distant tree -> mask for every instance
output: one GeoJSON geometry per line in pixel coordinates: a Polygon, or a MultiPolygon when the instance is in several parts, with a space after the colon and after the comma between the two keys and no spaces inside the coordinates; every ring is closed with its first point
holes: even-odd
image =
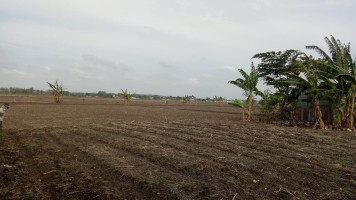
{"type": "Polygon", "coordinates": [[[161,96],[157,95],[153,95],[153,99],[156,100],[161,100],[161,96]]]}
{"type": "Polygon", "coordinates": [[[191,98],[189,97],[191,96],[185,95],[183,98],[183,104],[187,104],[190,103],[191,98]]]}
{"type": "Polygon", "coordinates": [[[105,98],[107,95],[108,94],[104,91],[100,91],[96,94],[100,97],[105,98]]]}
{"type": "Polygon", "coordinates": [[[214,99],[214,101],[219,103],[219,106],[222,106],[224,99],[224,98],[220,96],[220,97],[215,96],[214,99]]]}
{"type": "Polygon", "coordinates": [[[52,84],[48,82],[47,82],[51,89],[52,89],[52,93],[54,98],[54,102],[56,103],[60,103],[60,98],[63,92],[63,88],[62,84],[59,85],[56,79],[56,82],[53,84],[52,84]]]}

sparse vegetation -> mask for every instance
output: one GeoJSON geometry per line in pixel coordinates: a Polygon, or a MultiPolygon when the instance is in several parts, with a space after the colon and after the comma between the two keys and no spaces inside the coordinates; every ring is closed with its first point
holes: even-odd
{"type": "Polygon", "coordinates": [[[61,97],[63,92],[63,88],[62,84],[58,84],[57,79],[56,82],[54,84],[50,84],[52,83],[47,82],[51,89],[52,89],[52,93],[54,98],[54,102],[59,104],[60,102],[61,104],[61,100],[60,97],[61,97]]]}
{"type": "Polygon", "coordinates": [[[185,105],[191,102],[190,96],[186,95],[183,97],[183,104],[185,105]]]}
{"type": "Polygon", "coordinates": [[[125,92],[123,89],[121,89],[124,100],[124,104],[127,105],[129,105],[131,100],[131,95],[130,94],[127,90],[126,88],[125,92]]]}

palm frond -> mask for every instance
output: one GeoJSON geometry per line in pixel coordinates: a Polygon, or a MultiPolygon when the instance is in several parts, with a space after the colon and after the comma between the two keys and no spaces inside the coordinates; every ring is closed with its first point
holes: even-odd
{"type": "Polygon", "coordinates": [[[313,45],[309,46],[306,46],[306,49],[314,50],[315,51],[321,56],[322,56],[322,58],[328,62],[331,62],[332,60],[327,53],[323,51],[320,47],[313,45]]]}
{"type": "Polygon", "coordinates": [[[241,108],[244,108],[245,104],[236,99],[235,98],[235,102],[233,103],[227,103],[230,105],[241,108]]]}

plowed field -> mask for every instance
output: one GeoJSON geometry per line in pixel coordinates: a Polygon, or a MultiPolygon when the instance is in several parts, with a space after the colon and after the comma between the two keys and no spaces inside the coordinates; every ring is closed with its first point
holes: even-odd
{"type": "Polygon", "coordinates": [[[129,107],[113,101],[105,103],[102,99],[99,103],[85,104],[81,102],[68,101],[61,105],[46,103],[15,102],[7,113],[4,124],[4,130],[0,137],[0,199],[356,199],[356,136],[354,132],[316,130],[301,128],[282,127],[255,122],[242,122],[240,110],[225,105],[221,107],[214,104],[193,104],[186,106],[178,104],[165,105],[161,103],[149,102],[133,102],[129,107]]]}

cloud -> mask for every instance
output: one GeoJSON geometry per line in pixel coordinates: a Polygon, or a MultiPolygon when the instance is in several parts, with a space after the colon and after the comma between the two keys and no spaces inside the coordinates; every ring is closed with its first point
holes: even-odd
{"type": "Polygon", "coordinates": [[[5,56],[5,51],[0,45],[0,58],[4,58],[5,56]]]}
{"type": "Polygon", "coordinates": [[[237,98],[236,88],[226,83],[236,78],[238,71],[234,66],[240,66],[248,72],[252,56],[257,53],[290,49],[305,50],[305,45],[316,45],[327,51],[323,38],[331,34],[343,42],[351,43],[352,55],[355,55],[356,36],[356,22],[355,1],[351,0],[302,0],[296,1],[274,0],[257,0],[245,1],[227,0],[222,3],[216,0],[175,1],[157,0],[107,1],[103,2],[78,0],[67,0],[50,2],[34,0],[1,1],[0,28],[0,81],[2,85],[17,87],[42,87],[44,81],[60,79],[72,90],[81,91],[109,90],[114,91],[119,88],[127,88],[136,92],[173,95],[181,95],[193,88],[190,92],[197,96],[222,96],[237,98]],[[234,63],[230,67],[227,63],[234,63]]]}
{"type": "Polygon", "coordinates": [[[51,72],[52,70],[52,68],[48,66],[45,66],[43,69],[47,72],[51,72]]]}
{"type": "Polygon", "coordinates": [[[196,78],[190,78],[187,80],[187,84],[192,86],[196,86],[199,85],[199,80],[196,78]]]}
{"type": "Polygon", "coordinates": [[[159,66],[163,67],[161,68],[174,69],[178,69],[179,67],[175,65],[162,61],[160,63],[159,61],[159,66]]]}
{"type": "Polygon", "coordinates": [[[69,69],[70,73],[73,75],[78,77],[79,78],[92,79],[97,80],[101,80],[101,78],[99,78],[99,76],[94,73],[91,72],[93,71],[86,70],[85,67],[81,66],[80,64],[76,64],[75,66],[69,69]]]}
{"type": "Polygon", "coordinates": [[[201,76],[204,78],[211,78],[212,76],[212,75],[205,73],[204,72],[201,76]]]}
{"type": "Polygon", "coordinates": [[[119,70],[127,72],[133,70],[128,65],[120,63],[120,64],[106,60],[105,60],[94,55],[86,54],[85,54],[81,56],[87,68],[92,68],[101,69],[106,68],[110,69],[119,70]]]}
{"type": "Polygon", "coordinates": [[[235,68],[229,65],[225,65],[222,69],[228,72],[230,72],[235,73],[239,71],[235,68]]]}
{"type": "Polygon", "coordinates": [[[8,75],[14,75],[18,77],[25,77],[26,73],[27,72],[17,69],[1,68],[1,73],[8,75]]]}

